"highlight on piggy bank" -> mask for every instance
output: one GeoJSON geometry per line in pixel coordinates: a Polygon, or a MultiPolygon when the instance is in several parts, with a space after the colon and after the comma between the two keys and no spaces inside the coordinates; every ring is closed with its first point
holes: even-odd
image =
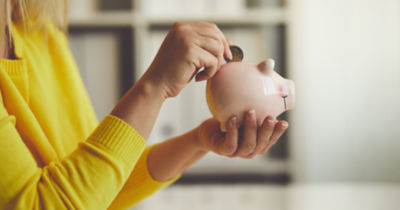
{"type": "Polygon", "coordinates": [[[294,82],[284,78],[274,71],[275,63],[273,59],[266,59],[257,64],[241,62],[230,62],[222,65],[213,78],[208,81],[206,91],[207,101],[209,109],[213,116],[220,122],[221,130],[225,131],[225,124],[231,117],[236,116],[240,124],[242,124],[245,112],[251,109],[256,110],[257,121],[258,125],[261,125],[266,116],[270,115],[276,117],[282,113],[294,107],[295,91],[294,82]]]}

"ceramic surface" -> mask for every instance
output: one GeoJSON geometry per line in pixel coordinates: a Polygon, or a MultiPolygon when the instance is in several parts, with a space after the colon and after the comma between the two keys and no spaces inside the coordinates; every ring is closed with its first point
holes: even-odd
{"type": "Polygon", "coordinates": [[[294,108],[294,103],[295,89],[293,81],[284,78],[274,71],[275,62],[271,59],[266,59],[258,64],[254,64],[241,62],[230,62],[221,66],[216,75],[207,82],[207,88],[206,92],[208,105],[210,110],[213,115],[221,124],[221,129],[225,132],[225,122],[229,119],[234,116],[238,117],[238,123],[242,123],[245,112],[251,109],[255,109],[257,118],[258,125],[261,125],[265,117],[269,115],[276,117],[285,111],[294,108]]]}

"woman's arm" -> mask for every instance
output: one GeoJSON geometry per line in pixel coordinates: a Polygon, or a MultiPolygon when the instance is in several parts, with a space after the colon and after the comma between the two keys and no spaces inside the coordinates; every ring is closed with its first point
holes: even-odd
{"type": "Polygon", "coordinates": [[[210,151],[223,155],[231,157],[239,156],[246,158],[251,158],[258,154],[265,154],[287,128],[288,124],[284,121],[277,122],[273,118],[267,117],[259,128],[256,128],[255,123],[250,117],[244,128],[237,129],[233,120],[230,125],[226,125],[228,132],[224,133],[220,131],[219,123],[214,119],[207,120],[198,127],[181,136],[176,137],[159,144],[153,145],[145,150],[134,170],[121,192],[113,202],[109,209],[120,209],[127,208],[136,203],[160,189],[170,184],[174,181],[188,168],[210,151]],[[247,137],[238,138],[239,134],[247,137]]]}
{"type": "Polygon", "coordinates": [[[161,182],[166,181],[178,176],[184,172],[188,168],[193,164],[199,160],[208,153],[208,150],[203,149],[199,144],[197,140],[197,130],[195,129],[191,131],[182,135],[163,142],[154,146],[149,152],[147,162],[149,172],[153,179],[161,182]]]}
{"type": "Polygon", "coordinates": [[[163,102],[169,97],[174,97],[195,77],[196,81],[206,80],[213,76],[224,61],[224,57],[232,58],[228,42],[216,25],[204,22],[177,22],[172,27],[162,44],[155,58],[143,77],[125,95],[111,113],[111,114],[124,120],[134,128],[146,139],[148,138],[163,102]],[[203,68],[202,72],[198,71],[203,68]]]}
{"type": "Polygon", "coordinates": [[[255,117],[254,110],[247,112],[245,124],[243,130],[237,128],[235,116],[226,125],[227,129],[226,133],[220,131],[219,124],[214,118],[210,119],[204,122],[198,127],[191,131],[181,136],[176,137],[155,146],[150,151],[148,157],[148,170],[154,179],[160,181],[165,181],[173,178],[181,174],[193,164],[204,156],[208,151],[212,151],[218,154],[230,157],[252,158],[259,154],[265,154],[268,150],[284,132],[288,128],[288,123],[284,121],[277,121],[271,117],[266,117],[262,125],[257,129],[255,117]]]}
{"type": "MultiPolygon", "coordinates": [[[[224,47],[225,39],[215,25],[206,23],[180,23],[175,24],[153,63],[143,78],[129,90],[110,115],[105,118],[87,140],[82,142],[72,153],[60,160],[49,161],[44,167],[39,167],[34,157],[36,150],[30,150],[33,141],[26,136],[21,136],[17,128],[19,122],[31,119],[25,118],[16,118],[8,113],[2,100],[0,100],[0,158],[3,162],[0,168],[1,179],[0,184],[0,209],[103,209],[109,206],[125,184],[145,148],[145,141],[141,136],[147,138],[152,128],[159,110],[165,98],[177,95],[195,74],[198,80],[206,79],[212,76],[218,68],[223,56],[229,48],[224,47]],[[196,72],[203,67],[207,69],[201,73],[196,72]]],[[[0,98],[7,98],[7,104],[13,104],[15,108],[30,110],[25,100],[17,91],[5,71],[0,67],[0,83],[2,89],[7,89],[11,91],[0,92],[0,98]]],[[[33,126],[26,131],[39,135],[35,129],[41,129],[33,126]]],[[[40,148],[42,142],[35,142],[35,147],[40,148]]]]}
{"type": "Polygon", "coordinates": [[[113,115],[118,117],[123,120],[129,124],[146,140],[149,136],[152,128],[158,115],[160,109],[167,96],[163,91],[160,86],[156,84],[150,79],[145,75],[125,94],[111,113],[113,115]]]}

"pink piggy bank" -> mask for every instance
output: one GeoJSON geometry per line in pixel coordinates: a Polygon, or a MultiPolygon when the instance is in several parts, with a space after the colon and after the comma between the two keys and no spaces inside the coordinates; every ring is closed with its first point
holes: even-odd
{"type": "Polygon", "coordinates": [[[270,115],[276,117],[285,111],[294,107],[294,103],[295,89],[293,81],[285,79],[274,71],[275,62],[271,59],[267,59],[256,65],[242,62],[230,62],[222,66],[214,76],[207,83],[206,95],[209,108],[214,117],[220,122],[221,130],[225,132],[225,124],[231,117],[236,116],[240,125],[242,123],[245,112],[251,109],[255,109],[257,118],[258,125],[261,125],[266,116],[270,115]]]}

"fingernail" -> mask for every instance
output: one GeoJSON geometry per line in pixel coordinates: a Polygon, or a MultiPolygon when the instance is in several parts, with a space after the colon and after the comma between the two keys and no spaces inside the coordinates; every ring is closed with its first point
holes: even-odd
{"type": "Polygon", "coordinates": [[[282,122],[281,125],[283,127],[288,127],[288,123],[286,122],[282,122]]]}
{"type": "Polygon", "coordinates": [[[275,120],[272,116],[268,116],[267,118],[267,122],[270,124],[274,124],[275,122],[275,120]]]}
{"type": "Polygon", "coordinates": [[[233,117],[232,117],[230,121],[230,125],[228,125],[232,128],[236,126],[237,122],[237,117],[235,116],[233,117]]]}
{"type": "MultiPolygon", "coordinates": [[[[228,46],[227,53],[228,51],[227,55],[228,59],[232,60],[233,59],[233,55],[230,49],[230,46],[229,48],[228,46]]],[[[228,45],[229,46],[229,42],[228,45]]]]}
{"type": "Polygon", "coordinates": [[[255,120],[256,118],[255,111],[256,110],[253,109],[249,110],[247,116],[249,120],[255,120]]]}
{"type": "Polygon", "coordinates": [[[201,81],[203,79],[202,76],[203,75],[198,75],[200,74],[196,75],[195,80],[197,82],[201,81]]]}

